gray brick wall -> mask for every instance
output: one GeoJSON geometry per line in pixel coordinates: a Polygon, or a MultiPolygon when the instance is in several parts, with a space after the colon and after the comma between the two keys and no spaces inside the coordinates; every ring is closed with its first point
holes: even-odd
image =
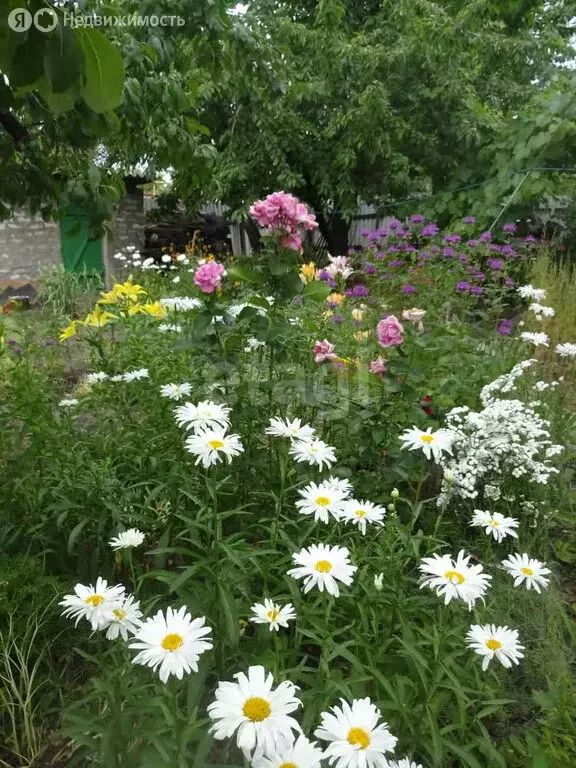
{"type": "Polygon", "coordinates": [[[127,272],[120,262],[113,258],[114,254],[125,250],[127,246],[133,246],[139,250],[144,247],[144,237],[145,217],[142,190],[138,190],[128,193],[119,204],[115,218],[111,225],[112,233],[107,238],[105,250],[105,267],[108,280],[113,276],[123,279],[127,272]]]}
{"type": "Polygon", "coordinates": [[[26,209],[15,210],[11,218],[0,222],[0,281],[34,280],[45,265],[57,265],[62,263],[61,257],[59,225],[57,222],[44,222],[39,216],[32,216],[26,209]]]}

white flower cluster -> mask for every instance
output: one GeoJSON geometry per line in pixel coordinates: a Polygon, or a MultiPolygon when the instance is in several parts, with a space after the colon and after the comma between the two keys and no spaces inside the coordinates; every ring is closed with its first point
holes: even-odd
{"type": "Polygon", "coordinates": [[[446,474],[438,504],[445,505],[451,493],[466,498],[477,498],[483,483],[485,497],[496,501],[501,496],[500,487],[503,476],[522,477],[532,483],[546,484],[551,474],[559,472],[550,463],[550,459],[562,451],[562,446],[554,445],[550,439],[549,423],[536,412],[536,403],[527,404],[517,399],[498,399],[495,395],[508,393],[514,390],[516,381],[534,361],[526,359],[514,367],[510,373],[500,377],[482,389],[481,396],[483,410],[476,412],[466,407],[453,408],[446,418],[446,425],[453,434],[453,458],[443,457],[441,462],[446,474]]]}
{"type": "Polygon", "coordinates": [[[168,297],[160,299],[160,304],[164,309],[183,312],[197,309],[203,306],[202,300],[192,297],[168,297]]]}

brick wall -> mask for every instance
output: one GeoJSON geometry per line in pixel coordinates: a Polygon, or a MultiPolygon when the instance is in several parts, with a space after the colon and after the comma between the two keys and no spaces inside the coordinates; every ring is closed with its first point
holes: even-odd
{"type": "Polygon", "coordinates": [[[15,210],[12,217],[0,222],[0,281],[19,281],[34,280],[45,265],[57,265],[62,263],[60,245],[59,223],[55,222],[44,222],[39,216],[32,216],[26,209],[15,210]]]}
{"type": "Polygon", "coordinates": [[[143,194],[140,189],[133,192],[128,192],[119,204],[114,221],[111,226],[112,233],[108,236],[104,250],[105,267],[107,277],[110,281],[111,276],[115,276],[121,279],[125,276],[126,269],[122,267],[121,263],[113,259],[115,253],[125,250],[127,246],[133,246],[138,250],[144,247],[144,236],[145,218],[143,198],[143,194]]]}

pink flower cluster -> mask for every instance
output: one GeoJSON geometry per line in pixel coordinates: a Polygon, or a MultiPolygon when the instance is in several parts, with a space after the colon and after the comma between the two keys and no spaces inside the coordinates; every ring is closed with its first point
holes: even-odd
{"type": "Polygon", "coordinates": [[[378,324],[376,328],[378,340],[381,346],[385,348],[395,346],[400,346],[403,342],[403,336],[404,330],[402,325],[396,317],[392,315],[381,320],[378,324]]]}
{"type": "Polygon", "coordinates": [[[200,289],[203,293],[212,293],[216,289],[220,287],[223,274],[225,270],[223,265],[211,260],[197,268],[194,277],[194,282],[200,289]]]}
{"type": "Polygon", "coordinates": [[[334,352],[335,346],[325,339],[322,341],[317,340],[313,348],[314,360],[316,363],[320,363],[336,359],[336,355],[334,352]]]}
{"type": "Polygon", "coordinates": [[[291,250],[302,251],[301,229],[311,230],[318,226],[314,215],[309,213],[305,205],[289,194],[282,191],[270,194],[263,200],[256,201],[250,208],[250,214],[258,223],[261,227],[265,227],[269,233],[281,232],[281,240],[283,246],[291,250]]]}

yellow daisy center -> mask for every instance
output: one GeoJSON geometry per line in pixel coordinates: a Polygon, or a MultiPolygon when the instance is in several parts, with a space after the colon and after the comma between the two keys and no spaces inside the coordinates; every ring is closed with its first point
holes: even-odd
{"type": "Polygon", "coordinates": [[[523,574],[527,576],[532,576],[534,572],[532,569],[526,567],[522,567],[520,570],[522,574],[523,574]]]}
{"type": "Polygon", "coordinates": [[[260,697],[252,697],[247,699],[243,706],[243,714],[250,720],[254,722],[261,722],[270,716],[271,712],[271,708],[269,702],[260,697]]]}
{"type": "Polygon", "coordinates": [[[320,560],[315,564],[315,569],[319,572],[323,573],[327,573],[331,571],[333,565],[329,561],[325,560],[320,560]]]}
{"type": "Polygon", "coordinates": [[[459,585],[465,582],[465,577],[460,573],[451,569],[444,574],[445,578],[453,584],[457,584],[459,585]]]}
{"type": "Polygon", "coordinates": [[[266,616],[269,618],[270,622],[275,622],[279,615],[279,611],[275,609],[274,609],[267,611],[266,616]]]}
{"type": "Polygon", "coordinates": [[[125,611],[121,609],[114,609],[113,612],[116,617],[120,620],[124,619],[126,615],[125,611]]]}
{"type": "Polygon", "coordinates": [[[501,648],[502,647],[502,643],[494,638],[491,638],[486,641],[486,645],[490,650],[495,651],[501,648]]]}
{"type": "Polygon", "coordinates": [[[102,604],[104,601],[104,597],[96,594],[85,598],[84,602],[89,605],[95,608],[102,604]]]}
{"type": "Polygon", "coordinates": [[[285,762],[280,765],[279,768],[298,768],[298,767],[295,763],[291,762],[285,762]]]}
{"type": "Polygon", "coordinates": [[[362,518],[366,516],[366,510],[363,509],[359,509],[355,511],[355,515],[358,517],[362,518]]]}
{"type": "Polygon", "coordinates": [[[501,523],[495,520],[491,519],[489,521],[488,519],[488,524],[493,527],[498,527],[500,524],[501,523]]]}
{"type": "Polygon", "coordinates": [[[420,437],[421,441],[428,444],[434,442],[434,436],[426,434],[420,437]]]}
{"type": "Polygon", "coordinates": [[[369,746],[370,742],[370,737],[368,733],[363,729],[359,728],[353,728],[348,732],[347,741],[352,745],[359,745],[361,749],[365,749],[369,746]]]}
{"type": "Polygon", "coordinates": [[[320,496],[316,498],[316,504],[321,505],[319,506],[325,507],[329,505],[330,503],[330,499],[327,499],[329,498],[322,496],[320,496]]]}
{"type": "Polygon", "coordinates": [[[183,640],[182,636],[176,633],[171,633],[166,635],[162,641],[161,646],[166,650],[173,652],[180,648],[183,644],[183,640]]]}
{"type": "Polygon", "coordinates": [[[215,450],[219,449],[223,447],[224,447],[224,442],[223,442],[219,440],[211,440],[210,442],[209,440],[209,445],[215,450]]]}

